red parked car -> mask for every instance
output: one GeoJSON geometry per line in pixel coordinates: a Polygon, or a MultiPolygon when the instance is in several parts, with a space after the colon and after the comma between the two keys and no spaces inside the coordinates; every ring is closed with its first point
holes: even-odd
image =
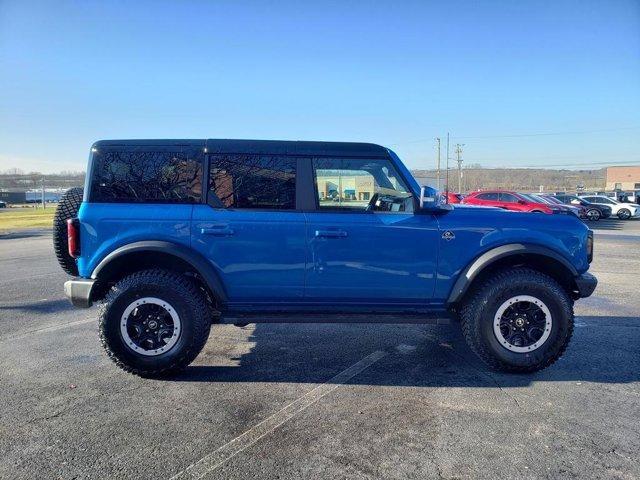
{"type": "Polygon", "coordinates": [[[516,211],[542,213],[550,214],[555,213],[560,210],[553,206],[542,202],[535,202],[516,192],[504,191],[479,191],[471,193],[463,199],[462,204],[490,206],[516,211]]]}
{"type": "Polygon", "coordinates": [[[453,204],[460,204],[463,198],[463,195],[448,191],[450,192],[442,192],[442,196],[446,203],[453,204]]]}

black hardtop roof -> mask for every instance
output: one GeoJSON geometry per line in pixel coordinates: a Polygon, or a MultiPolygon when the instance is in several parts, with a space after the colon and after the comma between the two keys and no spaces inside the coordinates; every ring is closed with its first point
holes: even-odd
{"type": "Polygon", "coordinates": [[[263,154],[308,155],[338,156],[357,157],[363,156],[370,157],[386,157],[388,153],[386,148],[379,145],[368,143],[342,142],[298,141],[256,140],[212,139],[168,139],[166,140],[101,140],[94,143],[92,148],[109,147],[135,147],[144,146],[167,147],[193,147],[206,148],[208,153],[230,153],[263,154]]]}

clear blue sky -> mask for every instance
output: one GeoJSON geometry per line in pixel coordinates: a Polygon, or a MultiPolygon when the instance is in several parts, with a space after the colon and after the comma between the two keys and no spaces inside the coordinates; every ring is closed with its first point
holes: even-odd
{"type": "Polygon", "coordinates": [[[465,161],[489,166],[576,165],[599,162],[626,163],[640,160],[640,4],[637,0],[567,1],[461,1],[317,2],[113,1],[85,2],[0,0],[0,171],[11,167],[48,172],[84,169],[90,143],[101,138],[238,138],[370,141],[392,147],[414,169],[434,166],[434,138],[450,131],[454,142],[465,143],[465,161]]]}

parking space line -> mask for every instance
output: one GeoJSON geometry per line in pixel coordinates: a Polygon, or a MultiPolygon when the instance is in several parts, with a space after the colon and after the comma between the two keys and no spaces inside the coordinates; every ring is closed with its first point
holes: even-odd
{"type": "Polygon", "coordinates": [[[193,463],[172,477],[171,480],[182,478],[199,479],[218,468],[235,456],[251,446],[300,413],[387,355],[385,351],[376,351],[341,372],[326,382],[314,388],[269,417],[208,455],[193,463]]]}
{"type": "Polygon", "coordinates": [[[94,318],[87,319],[59,324],[32,330],[4,337],[0,337],[0,341],[13,340],[26,337],[31,335],[55,331],[74,326],[81,325],[98,321],[94,318]]]}

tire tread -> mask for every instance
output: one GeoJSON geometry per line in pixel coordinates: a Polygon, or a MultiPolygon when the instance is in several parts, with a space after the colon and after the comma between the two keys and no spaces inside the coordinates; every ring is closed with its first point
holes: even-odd
{"type": "Polygon", "coordinates": [[[167,270],[159,269],[150,269],[136,272],[122,279],[113,286],[100,304],[98,317],[100,341],[108,356],[120,369],[138,376],[148,378],[156,378],[175,374],[182,370],[194,360],[207,342],[211,326],[211,319],[209,315],[209,308],[203,295],[189,279],[181,274],[167,270]],[[137,286],[153,284],[169,288],[180,294],[188,305],[194,320],[194,333],[191,344],[169,365],[159,369],[146,369],[138,368],[123,361],[111,347],[106,336],[106,324],[110,307],[118,297],[128,290],[137,286]]]}
{"type": "Polygon", "coordinates": [[[60,199],[53,220],[53,245],[55,254],[60,265],[65,272],[73,276],[78,276],[78,268],[75,259],[69,255],[68,250],[67,220],[76,216],[83,199],[83,189],[79,187],[74,187],[66,191],[60,199]]]}
{"type": "Polygon", "coordinates": [[[545,274],[533,269],[524,267],[501,270],[481,283],[472,293],[461,309],[461,324],[463,336],[471,349],[482,361],[495,370],[514,373],[529,373],[543,369],[555,363],[564,353],[571,339],[574,327],[573,316],[573,302],[566,291],[557,281],[545,274]],[[569,315],[568,333],[559,349],[540,363],[528,366],[518,366],[510,364],[498,358],[487,348],[482,340],[479,327],[483,308],[486,303],[486,299],[490,298],[506,285],[511,285],[519,279],[529,282],[535,282],[548,289],[557,297],[562,309],[569,315]]]}

